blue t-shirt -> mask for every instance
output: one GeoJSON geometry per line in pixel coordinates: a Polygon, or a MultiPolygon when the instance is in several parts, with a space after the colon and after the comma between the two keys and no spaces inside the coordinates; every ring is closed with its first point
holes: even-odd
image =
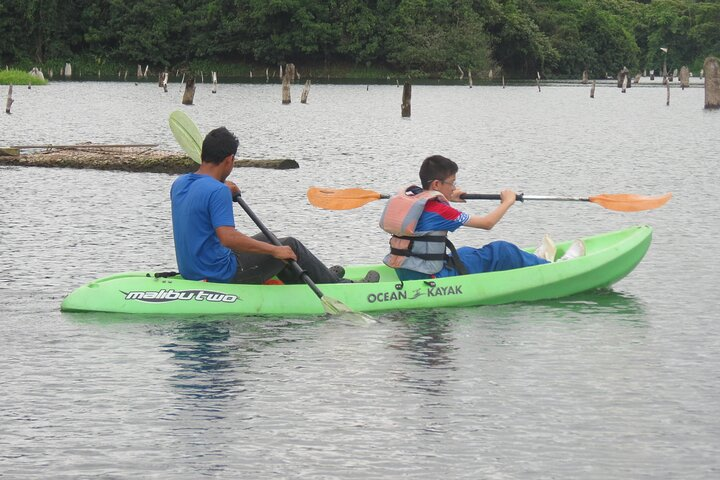
{"type": "Polygon", "coordinates": [[[427,202],[419,219],[415,230],[420,232],[431,231],[444,231],[453,232],[465,224],[469,220],[470,215],[458,210],[446,203],[434,199],[427,202]]]}
{"type": "Polygon", "coordinates": [[[173,231],[177,264],[181,275],[185,278],[193,280],[206,280],[214,282],[229,282],[235,276],[237,268],[237,260],[232,250],[222,245],[215,231],[216,228],[223,226],[235,227],[232,207],[233,205],[231,191],[225,184],[209,176],[192,173],[181,176],[174,181],[170,193],[171,199],[173,231]]]}

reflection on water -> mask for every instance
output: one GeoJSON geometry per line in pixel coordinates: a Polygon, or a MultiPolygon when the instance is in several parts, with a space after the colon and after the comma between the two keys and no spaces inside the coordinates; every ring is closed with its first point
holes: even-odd
{"type": "Polygon", "coordinates": [[[560,310],[560,315],[564,312],[573,312],[588,315],[611,315],[614,320],[642,320],[646,314],[644,303],[636,296],[629,293],[616,292],[610,289],[603,289],[590,292],[586,292],[572,296],[559,299],[539,301],[537,305],[542,305],[560,310]]]}
{"type": "Polygon", "coordinates": [[[395,372],[397,381],[402,384],[407,385],[412,389],[421,391],[432,396],[439,396],[447,394],[447,375],[441,371],[457,368],[453,365],[454,336],[452,330],[453,316],[450,310],[429,310],[386,314],[383,318],[397,323],[401,327],[394,331],[392,335],[388,340],[388,348],[401,352],[414,367],[405,369],[398,368],[395,372]],[[438,370],[432,373],[425,369],[438,370]]]}
{"type": "Polygon", "coordinates": [[[176,341],[161,346],[161,351],[172,354],[175,363],[179,366],[178,372],[170,378],[173,387],[181,391],[183,395],[198,398],[217,399],[229,397],[235,394],[239,391],[240,382],[232,377],[233,370],[243,365],[238,365],[238,359],[232,358],[230,349],[226,343],[231,338],[229,329],[215,322],[210,323],[193,323],[179,325],[175,333],[176,341]]]}
{"type": "Polygon", "coordinates": [[[385,319],[402,323],[403,329],[398,331],[398,335],[391,339],[389,346],[406,353],[409,359],[423,366],[434,368],[442,368],[448,366],[452,360],[452,324],[454,317],[452,310],[429,310],[425,311],[413,311],[405,313],[393,313],[385,315],[385,319]]]}

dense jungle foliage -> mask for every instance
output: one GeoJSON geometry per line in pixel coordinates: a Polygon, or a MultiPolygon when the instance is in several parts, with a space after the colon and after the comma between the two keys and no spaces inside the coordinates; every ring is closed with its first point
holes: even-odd
{"type": "Polygon", "coordinates": [[[625,65],[632,71],[661,69],[665,55],[669,69],[686,65],[698,72],[706,56],[720,56],[720,0],[369,0],[1,0],[0,5],[0,64],[23,68],[60,66],[68,61],[96,70],[149,64],[152,70],[186,68],[203,65],[223,72],[223,66],[238,64],[266,67],[291,62],[301,67],[327,68],[341,64],[369,72],[390,71],[421,76],[458,76],[458,66],[478,72],[500,67],[507,76],[534,77],[537,70],[546,77],[579,76],[586,68],[594,78],[614,74],[625,65]]]}

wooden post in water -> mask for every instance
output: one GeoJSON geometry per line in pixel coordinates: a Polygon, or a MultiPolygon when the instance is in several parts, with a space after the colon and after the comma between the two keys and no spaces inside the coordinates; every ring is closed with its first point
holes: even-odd
{"type": "Polygon", "coordinates": [[[10,83],[7,96],[6,107],[6,111],[5,109],[6,114],[11,114],[11,106],[14,101],[12,98],[12,93],[13,85],[11,84],[10,83]]]}
{"type": "Polygon", "coordinates": [[[720,109],[720,60],[715,57],[706,57],[703,70],[705,82],[705,109],[720,109]]]}
{"type": "Polygon", "coordinates": [[[472,73],[469,67],[468,70],[468,76],[469,88],[473,88],[472,73]]]}
{"type": "Polygon", "coordinates": [[[290,104],[291,102],[290,82],[286,75],[282,75],[282,67],[281,65],[279,71],[281,75],[282,81],[281,91],[282,93],[282,104],[290,104]]]}
{"type": "MultiPolygon", "coordinates": [[[[305,83],[301,96],[301,103],[306,105],[307,101],[307,97],[308,97],[311,84],[311,81],[308,79],[305,83]]],[[[368,85],[368,89],[369,91],[369,87],[368,85]]]]}
{"type": "Polygon", "coordinates": [[[412,87],[410,83],[406,82],[403,88],[402,100],[401,109],[401,118],[409,118],[411,115],[411,99],[412,87]]]}
{"type": "Polygon", "coordinates": [[[217,90],[217,73],[216,71],[212,71],[212,81],[213,85],[212,92],[214,94],[216,94],[217,90]]]}
{"type": "Polygon", "coordinates": [[[168,72],[164,72],[162,76],[163,76],[162,85],[164,92],[167,93],[168,89],[167,90],[167,86],[169,78],[169,74],[168,72]]]}
{"type": "Polygon", "coordinates": [[[502,76],[502,87],[504,90],[505,86],[505,78],[503,74],[502,76]]]}
{"type": "Polygon", "coordinates": [[[666,106],[669,106],[670,102],[670,86],[669,82],[665,82],[667,93],[666,102],[666,106]]]}
{"type": "MultiPolygon", "coordinates": [[[[295,69],[294,64],[291,63],[286,65],[285,71],[282,77],[282,104],[291,104],[291,94],[290,87],[292,82],[295,75],[295,69]]],[[[282,71],[282,66],[280,66],[280,71],[282,71]]]]}
{"type": "Polygon", "coordinates": [[[587,84],[589,80],[589,75],[587,70],[584,70],[582,74],[582,84],[587,84]]]}
{"type": "Polygon", "coordinates": [[[680,70],[678,78],[680,82],[681,86],[682,91],[683,90],[687,87],[689,87],[689,78],[690,80],[689,70],[687,66],[682,66],[680,70]]]}
{"type": "Polygon", "coordinates": [[[592,85],[590,91],[590,98],[594,98],[595,92],[596,83],[594,79],[592,82],[592,85]]]}
{"type": "Polygon", "coordinates": [[[141,79],[142,77],[142,68],[140,64],[138,64],[137,67],[137,79],[141,79]]]}
{"type": "Polygon", "coordinates": [[[540,76],[539,72],[536,72],[537,76],[537,80],[536,78],[537,84],[538,92],[541,92],[540,81],[540,76]]]}
{"type": "Polygon", "coordinates": [[[71,78],[72,76],[72,67],[70,63],[69,62],[65,64],[64,72],[64,76],[68,78],[71,78]]]}
{"type": "Polygon", "coordinates": [[[189,75],[185,84],[185,90],[183,95],[182,104],[187,105],[191,105],[193,104],[195,89],[195,80],[193,75],[189,75]]]}
{"type": "Polygon", "coordinates": [[[622,93],[625,93],[626,89],[630,86],[628,79],[629,71],[626,66],[618,72],[617,79],[617,86],[622,89],[622,93]]]}

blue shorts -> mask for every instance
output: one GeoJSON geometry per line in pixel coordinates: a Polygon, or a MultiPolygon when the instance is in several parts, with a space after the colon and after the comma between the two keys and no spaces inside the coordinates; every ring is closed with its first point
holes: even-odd
{"type": "MultiPolygon", "coordinates": [[[[494,241],[480,248],[468,247],[462,247],[457,250],[458,255],[468,273],[478,273],[507,270],[549,263],[549,262],[531,253],[526,252],[510,242],[502,241],[494,241]]],[[[432,277],[429,275],[404,269],[397,269],[398,278],[404,281],[432,277]]],[[[449,277],[458,275],[457,271],[446,264],[444,268],[434,276],[437,278],[449,277]]]]}

